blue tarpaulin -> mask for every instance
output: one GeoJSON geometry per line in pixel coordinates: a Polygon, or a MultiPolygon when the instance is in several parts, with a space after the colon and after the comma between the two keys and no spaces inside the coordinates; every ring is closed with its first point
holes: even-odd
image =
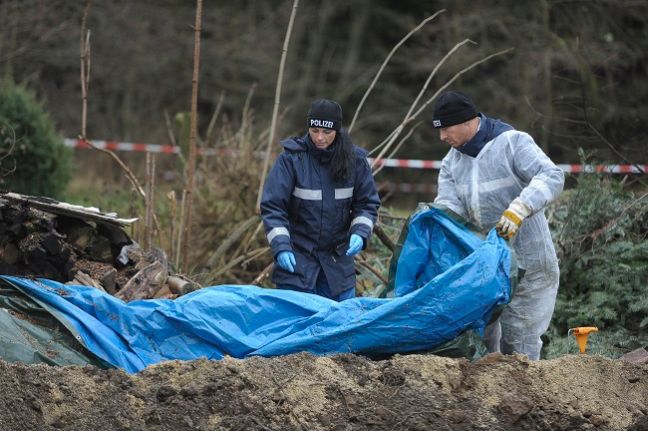
{"type": "Polygon", "coordinates": [[[345,352],[383,354],[426,350],[453,339],[466,330],[482,331],[496,307],[509,302],[511,257],[507,244],[492,230],[484,240],[439,210],[432,208],[420,212],[411,218],[407,237],[398,259],[395,298],[354,298],[339,303],[316,295],[241,285],[227,285],[208,287],[172,300],[163,299],[141,300],[126,303],[95,288],[66,285],[46,279],[33,280],[9,276],[0,277],[45,308],[73,333],[88,350],[106,362],[129,372],[137,372],[152,364],[167,360],[219,359],[226,355],[242,358],[254,355],[273,356],[305,351],[320,355],[345,352]]]}

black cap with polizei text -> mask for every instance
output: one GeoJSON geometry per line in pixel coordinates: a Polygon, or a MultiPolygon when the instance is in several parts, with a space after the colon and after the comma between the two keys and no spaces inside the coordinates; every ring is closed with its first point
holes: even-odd
{"type": "Polygon", "coordinates": [[[339,131],[342,123],[342,109],[338,103],[332,100],[326,99],[318,99],[311,103],[308,113],[307,128],[324,128],[339,131]]]}

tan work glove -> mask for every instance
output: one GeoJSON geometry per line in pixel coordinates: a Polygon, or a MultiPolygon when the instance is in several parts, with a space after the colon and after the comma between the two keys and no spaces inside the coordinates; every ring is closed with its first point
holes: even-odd
{"type": "Polygon", "coordinates": [[[519,229],[523,220],[531,214],[531,209],[517,197],[511,203],[507,209],[504,212],[496,225],[496,230],[500,236],[506,239],[510,239],[514,237],[519,229]]]}

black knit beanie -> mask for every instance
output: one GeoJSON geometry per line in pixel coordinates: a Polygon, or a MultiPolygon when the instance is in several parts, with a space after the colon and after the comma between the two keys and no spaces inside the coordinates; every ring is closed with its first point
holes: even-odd
{"type": "Polygon", "coordinates": [[[307,117],[308,116],[307,127],[324,128],[339,131],[341,127],[342,119],[342,109],[337,102],[327,99],[320,99],[312,102],[309,109],[307,117]]]}
{"type": "Polygon", "coordinates": [[[459,91],[448,91],[441,95],[435,104],[432,123],[435,128],[443,128],[463,123],[479,115],[476,106],[469,96],[459,91]]]}

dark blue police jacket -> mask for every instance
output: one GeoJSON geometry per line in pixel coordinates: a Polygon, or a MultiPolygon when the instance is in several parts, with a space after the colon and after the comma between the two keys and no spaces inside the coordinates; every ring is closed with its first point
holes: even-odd
{"type": "Polygon", "coordinates": [[[354,146],[354,164],[351,177],[344,183],[335,183],[331,170],[332,146],[324,150],[317,149],[307,133],[304,137],[289,138],[281,142],[284,150],[275,163],[266,180],[261,203],[261,211],[266,235],[274,256],[283,251],[291,251],[295,254],[296,264],[295,272],[291,273],[275,265],[271,280],[276,284],[292,286],[299,290],[314,291],[319,271],[323,270],[333,296],[355,287],[354,257],[346,256],[350,235],[354,233],[363,237],[365,248],[370,237],[380,203],[365,150],[354,146]]]}

